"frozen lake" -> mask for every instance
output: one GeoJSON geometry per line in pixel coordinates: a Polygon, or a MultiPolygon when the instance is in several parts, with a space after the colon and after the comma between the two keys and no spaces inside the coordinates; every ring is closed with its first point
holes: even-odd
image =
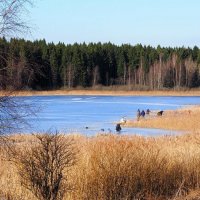
{"type": "MultiPolygon", "coordinates": [[[[31,97],[16,97],[19,98],[23,98],[25,102],[40,107],[40,110],[35,117],[28,117],[28,122],[33,126],[24,132],[32,132],[39,131],[44,132],[48,130],[56,131],[57,130],[63,133],[82,133],[88,135],[93,135],[99,132],[103,132],[102,129],[106,132],[110,131],[115,133],[115,122],[119,121],[124,116],[128,119],[132,119],[136,118],[137,109],[144,110],[148,109],[153,110],[174,110],[189,105],[200,104],[200,97],[173,97],[137,96],[35,96],[31,97]]],[[[122,134],[134,134],[149,135],[170,134],[170,131],[164,131],[153,129],[123,128],[122,134]]]]}

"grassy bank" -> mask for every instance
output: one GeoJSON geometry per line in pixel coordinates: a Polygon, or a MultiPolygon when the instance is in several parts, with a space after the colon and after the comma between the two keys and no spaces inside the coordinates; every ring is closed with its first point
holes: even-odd
{"type": "MultiPolygon", "coordinates": [[[[170,90],[150,91],[146,91],[134,90],[130,91],[117,88],[115,89],[112,88],[108,89],[83,89],[65,90],[61,90],[41,91],[21,91],[8,93],[9,94],[19,96],[27,96],[46,95],[100,95],[119,96],[200,96],[200,91],[199,89],[187,90],[170,90]]],[[[0,95],[4,95],[7,93],[1,91],[0,94],[0,95]]]]}
{"type": "Polygon", "coordinates": [[[200,130],[200,120],[199,122],[200,116],[200,106],[196,106],[194,107],[190,107],[173,111],[164,111],[163,116],[156,116],[157,112],[155,111],[151,112],[149,116],[146,115],[145,118],[140,118],[140,120],[129,120],[126,125],[126,126],[131,127],[153,128],[167,129],[170,130],[177,130],[195,132],[200,130]]]}

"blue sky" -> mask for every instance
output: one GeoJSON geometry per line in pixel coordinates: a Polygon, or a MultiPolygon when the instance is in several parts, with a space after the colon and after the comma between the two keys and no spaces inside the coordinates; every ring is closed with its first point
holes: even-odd
{"type": "Polygon", "coordinates": [[[123,43],[129,43],[133,45],[140,43],[146,45],[156,46],[160,44],[162,46],[200,46],[200,0],[35,0],[35,6],[30,11],[30,15],[33,28],[31,36],[27,36],[26,39],[46,39],[47,42],[52,42],[57,43],[60,41],[67,44],[76,42],[80,43],[85,42],[111,42],[119,45],[123,43]]]}

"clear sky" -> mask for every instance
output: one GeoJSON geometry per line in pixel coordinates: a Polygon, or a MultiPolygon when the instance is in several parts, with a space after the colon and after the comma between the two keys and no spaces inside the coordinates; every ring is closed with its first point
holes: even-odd
{"type": "Polygon", "coordinates": [[[32,36],[27,36],[27,39],[35,40],[36,39],[46,39],[47,42],[52,42],[57,43],[60,41],[67,44],[76,42],[80,43],[85,42],[111,42],[118,45],[125,43],[129,43],[133,45],[140,43],[142,44],[156,46],[159,44],[162,46],[200,46],[200,0],[35,0],[35,4],[34,8],[30,9],[30,15],[32,24],[34,28],[32,32],[32,36]]]}

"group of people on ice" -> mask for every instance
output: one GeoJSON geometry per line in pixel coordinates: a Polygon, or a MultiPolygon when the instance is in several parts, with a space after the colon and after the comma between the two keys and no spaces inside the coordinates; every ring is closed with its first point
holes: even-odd
{"type": "Polygon", "coordinates": [[[151,111],[148,109],[147,108],[146,113],[143,109],[141,112],[139,108],[137,111],[137,119],[139,122],[140,117],[143,117],[144,119],[145,115],[149,115],[151,111]]]}
{"type": "MultiPolygon", "coordinates": [[[[143,110],[141,112],[139,108],[137,111],[137,116],[136,114],[137,118],[137,122],[138,120],[139,122],[140,118],[144,118],[146,114],[147,115],[150,115],[150,111],[151,113],[150,109],[145,110],[147,111],[143,110]]],[[[125,124],[127,121],[126,117],[122,117],[119,124],[118,122],[116,125],[116,132],[120,132],[122,128],[121,129],[121,124],[125,124]]],[[[157,112],[157,116],[162,116],[164,111],[160,110],[162,111],[157,112]]]]}

